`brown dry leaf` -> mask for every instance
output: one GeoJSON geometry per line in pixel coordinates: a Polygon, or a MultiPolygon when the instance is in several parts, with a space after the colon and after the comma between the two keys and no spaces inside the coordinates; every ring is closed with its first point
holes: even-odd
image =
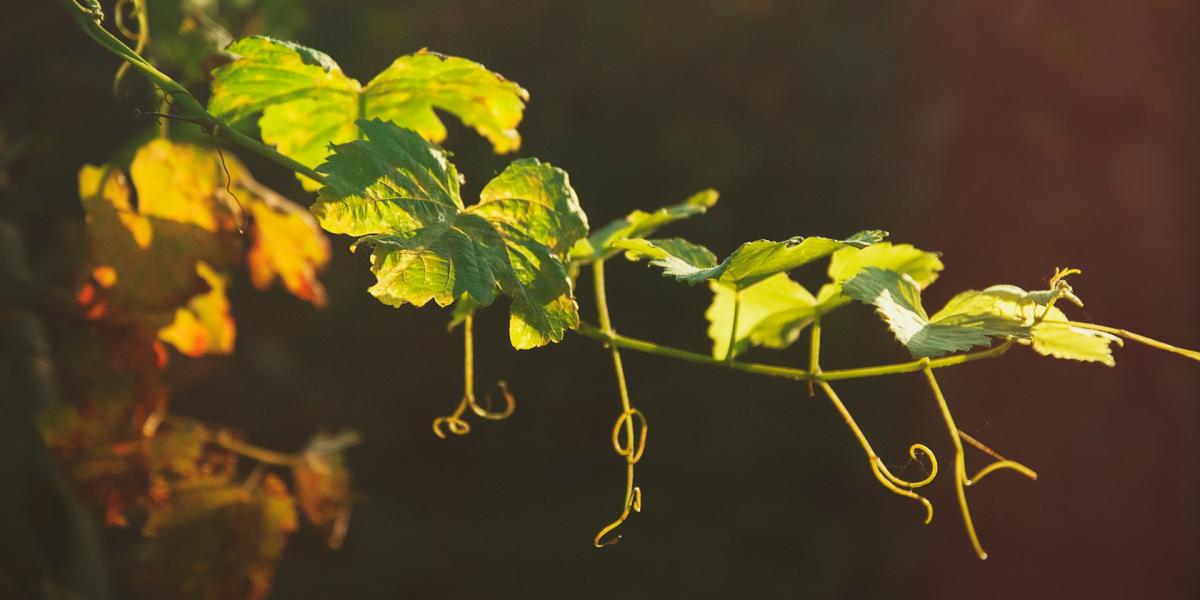
{"type": "Polygon", "coordinates": [[[147,521],[144,531],[150,538],[142,548],[139,564],[144,582],[151,592],[158,592],[160,597],[220,598],[258,600],[266,597],[270,590],[276,564],[281,556],[289,534],[298,527],[294,503],[283,482],[275,475],[267,475],[259,486],[252,490],[220,481],[200,482],[193,486],[180,488],[167,504],[147,521]]]}
{"type": "Polygon", "coordinates": [[[360,442],[360,436],[355,431],[346,431],[334,435],[316,434],[303,453],[303,461],[293,467],[293,473],[296,484],[296,495],[303,513],[307,519],[327,534],[327,544],[334,549],[340,547],[347,531],[351,510],[352,492],[350,475],[345,465],[344,450],[360,442]]]}

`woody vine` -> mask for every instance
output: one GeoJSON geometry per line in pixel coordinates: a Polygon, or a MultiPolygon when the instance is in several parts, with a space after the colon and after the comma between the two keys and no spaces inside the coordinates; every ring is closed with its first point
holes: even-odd
{"type": "MultiPolygon", "coordinates": [[[[620,540],[619,528],[645,501],[634,469],[647,450],[648,421],[635,404],[623,369],[624,351],[653,354],[708,366],[794,380],[828,399],[863,449],[869,470],[886,490],[920,504],[925,524],[932,520],[935,508],[919,491],[948,469],[924,443],[911,444],[909,456],[928,465],[928,475],[915,481],[891,473],[833,387],[842,380],[907,375],[924,378],[954,450],[949,469],[967,538],[978,558],[988,557],[971,516],[966,488],[1003,469],[1035,481],[1036,472],[959,430],[936,371],[1002,355],[1020,346],[1048,357],[1114,365],[1113,346],[1132,341],[1198,361],[1200,354],[1115,327],[1073,320],[1063,307],[1084,305],[1069,281],[1081,275],[1079,269],[1055,268],[1044,291],[1005,285],[961,292],[931,315],[920,296],[944,268],[939,254],[886,240],[886,232],[868,229],[842,239],[813,236],[743,243],[724,258],[681,238],[651,238],[661,227],[707,212],[718,200],[710,189],[675,205],[635,213],[593,230],[564,171],[535,159],[518,159],[484,187],[479,202],[466,206],[459,192],[462,178],[440,145],[447,133],[435,109],[451,114],[486,138],[498,154],[519,149],[518,127],[529,95],[520,86],[470,60],[423,51],[401,57],[365,85],[345,75],[331,57],[310,48],[261,36],[240,39],[228,47],[229,62],[214,69],[208,106],[140,54],[148,42],[144,5],[131,3],[140,27],[131,31],[119,6],[117,28],[135,47],[105,29],[101,7],[93,1],[59,0],[87,36],[123,61],[120,69],[139,72],[163,93],[158,117],[197,124],[211,139],[253,152],[294,173],[318,198],[305,212],[253,181],[233,156],[160,138],[141,149],[131,169],[140,202],[136,210],[128,202],[130,190],[118,167],[84,167],[80,186],[93,235],[92,268],[80,302],[98,320],[120,308],[186,354],[189,341],[204,340],[198,352],[219,344],[223,277],[218,267],[229,260],[219,240],[209,247],[180,246],[185,262],[148,275],[137,262],[151,240],[170,241],[170,221],[183,222],[221,237],[248,224],[256,244],[247,257],[256,286],[264,287],[277,277],[296,295],[317,305],[325,301],[316,274],[328,258],[319,229],[355,238],[352,248],[368,248],[376,283],[367,291],[389,306],[453,306],[453,324],[463,335],[464,395],[448,414],[432,421],[433,433],[442,438],[470,432],[469,413],[492,421],[513,414],[515,400],[501,382],[502,409],[477,400],[474,377],[473,315],[505,295],[511,303],[509,336],[514,349],[530,349],[556,343],[571,331],[604,345],[613,363],[618,408],[610,442],[625,466],[625,483],[617,518],[597,529],[593,542],[598,548],[620,540]],[[711,290],[708,318],[711,353],[694,352],[619,334],[607,300],[605,266],[622,257],[663,269],[664,277],[711,290]],[[913,361],[828,371],[821,366],[822,319],[834,310],[855,303],[871,306],[913,361]],[[165,165],[206,171],[204,192],[148,212],[156,180],[146,174],[165,165]],[[138,274],[190,281],[156,308],[184,306],[193,322],[147,320],[146,300],[136,287],[122,287],[138,274]],[[782,349],[806,339],[809,349],[805,368],[738,360],[751,347],[782,349]],[[830,280],[814,294],[789,277],[788,272],[825,259],[830,280]],[[588,269],[593,280],[595,325],[582,320],[573,285],[588,269]],[[116,231],[133,239],[128,249],[119,252],[101,234],[116,231]],[[964,443],[986,457],[981,467],[969,471],[964,443]]],[[[276,467],[302,464],[302,457],[275,454],[214,433],[205,439],[224,449],[276,467]]],[[[310,458],[333,455],[355,440],[349,435],[316,442],[310,458]]],[[[159,424],[171,422],[162,408],[139,416],[142,434],[153,437],[159,424]]],[[[325,527],[344,533],[346,512],[323,516],[325,527]]]]}

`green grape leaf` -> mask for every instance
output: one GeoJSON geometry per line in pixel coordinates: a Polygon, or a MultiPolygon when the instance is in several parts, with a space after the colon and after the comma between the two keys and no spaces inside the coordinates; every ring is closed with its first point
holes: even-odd
{"type": "MultiPolygon", "coordinates": [[[[517,129],[529,94],[518,85],[472,61],[423,51],[400,57],[365,86],[345,74],[331,57],[307,47],[259,36],[241,39],[227,48],[238,60],[214,70],[209,110],[219,118],[241,125],[261,114],[258,123],[263,141],[276,147],[282,153],[313,168],[329,154],[329,145],[349,142],[359,136],[355,124],[358,119],[381,119],[415,130],[430,141],[441,142],[446,136],[446,128],[433,109],[448,111],[490,141],[497,154],[514,151],[521,145],[517,129]]],[[[315,190],[316,183],[302,177],[305,186],[315,190]]]]}
{"type": "MultiPolygon", "coordinates": [[[[1123,345],[1123,339],[1107,333],[1074,327],[1064,323],[1050,322],[1061,320],[1055,314],[1058,308],[1052,308],[1046,320],[1032,327],[1031,347],[1040,354],[1056,358],[1076,360],[1088,362],[1098,362],[1111,367],[1115,365],[1111,347],[1114,343],[1119,346],[1123,345]]],[[[1065,321],[1065,314],[1060,318],[1065,321]]]]}
{"type": "Polygon", "coordinates": [[[616,241],[613,245],[626,251],[632,261],[642,257],[650,258],[653,265],[663,267],[666,275],[691,284],[711,280],[736,290],[742,290],[776,274],[785,272],[826,256],[839,249],[846,247],[862,248],[881,241],[888,233],[878,230],[865,230],[842,241],[821,237],[795,237],[782,242],[759,240],[743,244],[723,261],[718,264],[708,250],[684,240],[637,240],[616,241]]]}
{"type": "MultiPolygon", "coordinates": [[[[832,282],[824,285],[815,298],[803,287],[784,276],[776,275],[741,290],[737,340],[734,353],[741,353],[750,345],[779,349],[787,348],[797,340],[801,331],[811,323],[815,316],[826,314],[852,300],[841,293],[841,285],[867,266],[874,266],[908,274],[923,288],[934,281],[943,266],[937,254],[920,250],[906,244],[893,245],[889,242],[881,242],[864,248],[844,247],[832,253],[828,272],[832,282]]],[[[714,357],[723,358],[728,348],[735,290],[711,281],[714,298],[706,314],[710,324],[709,333],[714,342],[714,357]]]]}
{"type": "Polygon", "coordinates": [[[1114,342],[1119,346],[1124,344],[1120,338],[1107,333],[1084,329],[1069,325],[1067,315],[1056,306],[1045,307],[1055,292],[1051,290],[1028,291],[1013,285],[995,285],[980,291],[966,291],[954,297],[934,318],[948,314],[957,314],[988,311],[1031,326],[1030,338],[1026,340],[1018,340],[1040,354],[1051,357],[1101,363],[1110,366],[1115,366],[1111,346],[1114,342]]]}
{"type": "Polygon", "coordinates": [[[379,120],[357,122],[367,139],[336,146],[332,155],[319,169],[329,176],[312,211],[322,226],[330,232],[359,236],[355,244],[372,246],[372,269],[378,280],[368,291],[389,306],[423,305],[432,300],[443,307],[466,295],[481,306],[489,305],[499,292],[511,298],[510,342],[520,350],[562,340],[565,331],[578,326],[578,310],[563,261],[572,244],[587,234],[587,221],[565,172],[535,159],[517,160],[482,190],[480,203],[465,208],[460,196],[461,179],[443,150],[413,132],[379,120]]]}
{"type": "Polygon", "coordinates": [[[620,240],[642,238],[650,235],[662,227],[676,221],[704,213],[718,202],[718,193],[710,188],[694,194],[681,203],[660,208],[651,213],[636,210],[625,217],[614,221],[595,231],[586,239],[578,241],[571,251],[571,260],[579,262],[586,262],[606,258],[621,250],[613,244],[620,240]]]}
{"type": "Polygon", "coordinates": [[[751,344],[779,347],[791,343],[808,322],[803,315],[810,321],[816,304],[816,299],[802,286],[791,279],[784,273],[779,273],[739,292],[713,281],[709,284],[714,294],[713,300],[705,314],[709,322],[708,335],[713,341],[713,358],[726,359],[730,344],[735,296],[740,294],[736,338],[733,350],[735,356],[745,351],[751,344]],[[782,317],[792,319],[789,326],[764,326],[765,321],[782,317]]]}
{"type": "Polygon", "coordinates": [[[1029,325],[1013,319],[1006,313],[1005,300],[977,292],[972,296],[961,295],[932,317],[928,316],[921,302],[919,285],[911,276],[875,267],[866,267],[843,286],[843,293],[859,301],[873,305],[898,340],[905,345],[914,357],[935,357],[954,352],[965,351],[977,346],[988,346],[994,337],[1010,337],[1025,339],[1030,337],[1029,325]]]}
{"type": "Polygon", "coordinates": [[[628,259],[649,258],[652,265],[664,268],[664,274],[689,283],[695,283],[706,279],[700,275],[709,272],[718,266],[716,256],[708,249],[679,238],[667,239],[626,239],[613,242],[613,247],[625,251],[628,259]]]}

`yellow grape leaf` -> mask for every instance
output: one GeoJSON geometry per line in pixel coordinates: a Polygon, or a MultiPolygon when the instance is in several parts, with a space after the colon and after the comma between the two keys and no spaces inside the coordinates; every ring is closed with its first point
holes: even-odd
{"type": "Polygon", "coordinates": [[[79,175],[80,192],[85,210],[91,261],[108,298],[123,308],[138,311],[169,311],[183,304],[191,297],[206,290],[208,285],[197,272],[197,264],[203,262],[218,268],[231,264],[236,258],[238,244],[236,238],[223,232],[210,230],[191,222],[181,222],[148,215],[132,208],[130,203],[131,189],[123,173],[118,168],[85,165],[79,175]]]}
{"type": "Polygon", "coordinates": [[[253,242],[247,256],[253,285],[262,290],[278,278],[296,296],[320,306],[325,303],[325,290],[316,277],[331,257],[327,241],[309,212],[255,181],[237,158],[206,147],[157,139],[140,147],[130,166],[132,188],[118,168],[85,166],[80,175],[80,191],[86,211],[93,279],[101,300],[87,314],[97,319],[115,307],[131,313],[151,331],[161,330],[159,337],[189,356],[231,353],[236,332],[224,291],[228,281],[227,268],[236,263],[243,247],[239,236],[247,211],[253,218],[249,232],[253,242]],[[137,208],[130,200],[136,190],[137,208]]]}
{"type": "Polygon", "coordinates": [[[247,261],[253,285],[260,290],[267,288],[277,277],[290,293],[319,307],[326,306],[326,291],[316,275],[330,261],[330,249],[328,240],[309,211],[276,195],[262,193],[257,197],[262,199],[249,204],[252,220],[250,232],[253,243],[247,255],[247,261]]]}
{"type": "Polygon", "coordinates": [[[181,223],[191,223],[209,231],[236,231],[242,218],[236,198],[226,189],[226,166],[235,183],[245,170],[235,158],[226,155],[225,168],[221,163],[221,156],[212,149],[191,144],[173,142],[160,138],[151,141],[139,148],[130,166],[130,174],[138,196],[138,209],[141,214],[181,223]]]}
{"type": "Polygon", "coordinates": [[[208,292],[194,297],[182,307],[176,309],[173,322],[158,331],[159,339],[171,344],[184,355],[195,357],[211,354],[228,354],[233,351],[236,335],[236,325],[230,313],[230,305],[226,295],[226,278],[203,262],[197,263],[197,274],[211,286],[208,292]]]}

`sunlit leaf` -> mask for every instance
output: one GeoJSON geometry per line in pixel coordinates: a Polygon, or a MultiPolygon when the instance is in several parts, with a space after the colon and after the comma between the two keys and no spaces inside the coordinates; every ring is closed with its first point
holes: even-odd
{"type": "MultiPolygon", "coordinates": [[[[816,300],[804,287],[792,280],[784,273],[779,273],[741,291],[734,351],[735,356],[743,352],[752,344],[779,347],[794,341],[800,330],[811,320],[816,300]],[[787,326],[763,327],[764,319],[787,319],[787,326]]],[[[722,359],[727,357],[733,324],[734,298],[739,292],[713,281],[709,284],[715,296],[705,315],[709,322],[708,334],[713,342],[713,358],[722,359]]]]}
{"type": "MultiPolygon", "coordinates": [[[[242,247],[239,233],[246,209],[252,216],[250,231],[253,242],[247,258],[253,283],[261,289],[279,277],[294,295],[318,304],[324,303],[324,290],[315,275],[329,260],[328,242],[308,212],[255,181],[236,157],[205,147],[156,139],[140,147],[131,165],[133,191],[116,167],[85,167],[80,174],[81,193],[87,213],[93,279],[104,300],[132,313],[152,329],[163,328],[162,337],[188,356],[232,351],[233,327],[224,293],[227,278],[223,273],[236,262],[242,247]],[[137,193],[137,209],[131,206],[132,191],[137,193]]],[[[102,302],[92,316],[102,316],[105,309],[102,302]]]]}
{"type": "MultiPolygon", "coordinates": [[[[521,145],[517,129],[529,94],[519,86],[469,60],[422,51],[400,57],[365,86],[345,75],[330,57],[318,51],[291,43],[258,36],[238,40],[227,49],[239,59],[214,71],[209,110],[219,118],[241,124],[260,114],[258,124],[264,141],[307,166],[315,167],[328,155],[330,144],[344,143],[357,138],[356,119],[381,119],[416,131],[427,139],[439,142],[445,138],[447,130],[433,108],[451,113],[489,140],[497,153],[511,152],[521,145]]],[[[314,190],[313,182],[303,179],[314,190]]]]}
{"type": "MultiPolygon", "coordinates": [[[[894,245],[889,242],[881,242],[864,248],[846,247],[832,253],[829,269],[830,283],[824,285],[815,298],[805,289],[795,282],[784,283],[777,275],[742,290],[740,297],[739,331],[736,352],[740,353],[750,345],[780,349],[788,347],[797,340],[801,331],[811,323],[816,315],[825,315],[852,300],[841,293],[841,285],[869,265],[908,274],[922,288],[933,282],[943,266],[937,254],[917,249],[907,244],[894,245]],[[779,292],[785,287],[786,293],[779,292]]],[[[732,317],[734,290],[722,285],[711,282],[714,298],[706,314],[710,323],[709,334],[714,341],[714,357],[723,357],[727,348],[732,317]]]]}
{"type": "Polygon", "coordinates": [[[325,289],[318,278],[318,272],[328,264],[331,255],[328,241],[309,211],[276,195],[263,193],[256,197],[262,200],[250,202],[249,209],[253,217],[250,232],[253,243],[246,256],[252,283],[257,289],[266,289],[277,277],[295,297],[308,301],[317,306],[324,306],[327,302],[325,289]]]}
{"type": "Polygon", "coordinates": [[[778,273],[786,272],[828,255],[837,250],[846,247],[864,248],[886,237],[886,232],[870,230],[860,232],[842,241],[820,237],[794,238],[781,242],[760,240],[743,244],[721,263],[709,261],[700,247],[682,240],[672,240],[670,244],[662,244],[663,240],[628,240],[615,242],[614,246],[627,250],[631,258],[642,256],[652,259],[652,264],[663,267],[666,275],[691,284],[714,279],[720,284],[735,289],[744,289],[778,273]]]}
{"type": "Polygon", "coordinates": [[[186,304],[175,311],[174,320],[158,332],[158,338],[171,344],[183,354],[194,357],[210,354],[228,354],[233,351],[236,335],[236,328],[234,320],[230,313],[230,305],[226,295],[226,279],[202,261],[196,265],[198,273],[210,287],[208,292],[191,298],[186,304]]]}
{"type": "Polygon", "coordinates": [[[650,235],[662,227],[676,221],[704,213],[717,203],[718,194],[715,190],[706,189],[691,196],[681,203],[660,208],[651,213],[636,210],[625,217],[612,222],[593,232],[588,238],[578,241],[571,251],[571,259],[577,261],[588,261],[609,257],[620,250],[613,245],[616,241],[628,239],[643,238],[650,235]]]}
{"type": "Polygon", "coordinates": [[[691,283],[704,280],[704,277],[691,280],[699,273],[710,271],[717,266],[717,260],[714,254],[706,248],[679,238],[670,238],[666,239],[624,239],[613,242],[613,247],[625,251],[627,257],[633,260],[648,258],[651,264],[662,268],[665,275],[691,283]]]}
{"type": "Polygon", "coordinates": [[[460,177],[441,149],[408,130],[378,120],[358,122],[367,139],[339,145],[320,170],[329,176],[312,211],[322,226],[332,232],[362,237],[355,243],[372,246],[372,269],[378,281],[368,290],[386,305],[423,305],[432,300],[443,307],[466,295],[483,307],[490,304],[499,292],[511,298],[510,341],[519,350],[561,340],[564,332],[577,326],[578,312],[562,258],[575,241],[587,234],[587,221],[564,171],[530,158],[514,162],[482,190],[480,203],[465,208],[460,197],[460,177]]]}
{"type": "Polygon", "coordinates": [[[995,285],[980,291],[968,291],[955,296],[935,318],[946,312],[960,313],[989,311],[1031,326],[1030,339],[1020,341],[1029,345],[1039,354],[1060,358],[1100,363],[1110,366],[1115,366],[1111,346],[1114,342],[1119,346],[1123,344],[1120,338],[1107,333],[1075,327],[1064,322],[1069,320],[1066,314],[1056,306],[1047,307],[1049,289],[1029,292],[1019,287],[1011,285],[995,285]]]}
{"type": "Polygon", "coordinates": [[[98,167],[87,165],[80,171],[80,191],[86,213],[91,261],[109,275],[105,294],[127,310],[168,311],[183,304],[191,297],[206,290],[208,285],[197,272],[197,265],[201,262],[216,266],[228,265],[235,260],[237,244],[226,232],[212,231],[192,222],[179,222],[143,214],[130,205],[130,188],[123,174],[114,167],[98,167]]]}

